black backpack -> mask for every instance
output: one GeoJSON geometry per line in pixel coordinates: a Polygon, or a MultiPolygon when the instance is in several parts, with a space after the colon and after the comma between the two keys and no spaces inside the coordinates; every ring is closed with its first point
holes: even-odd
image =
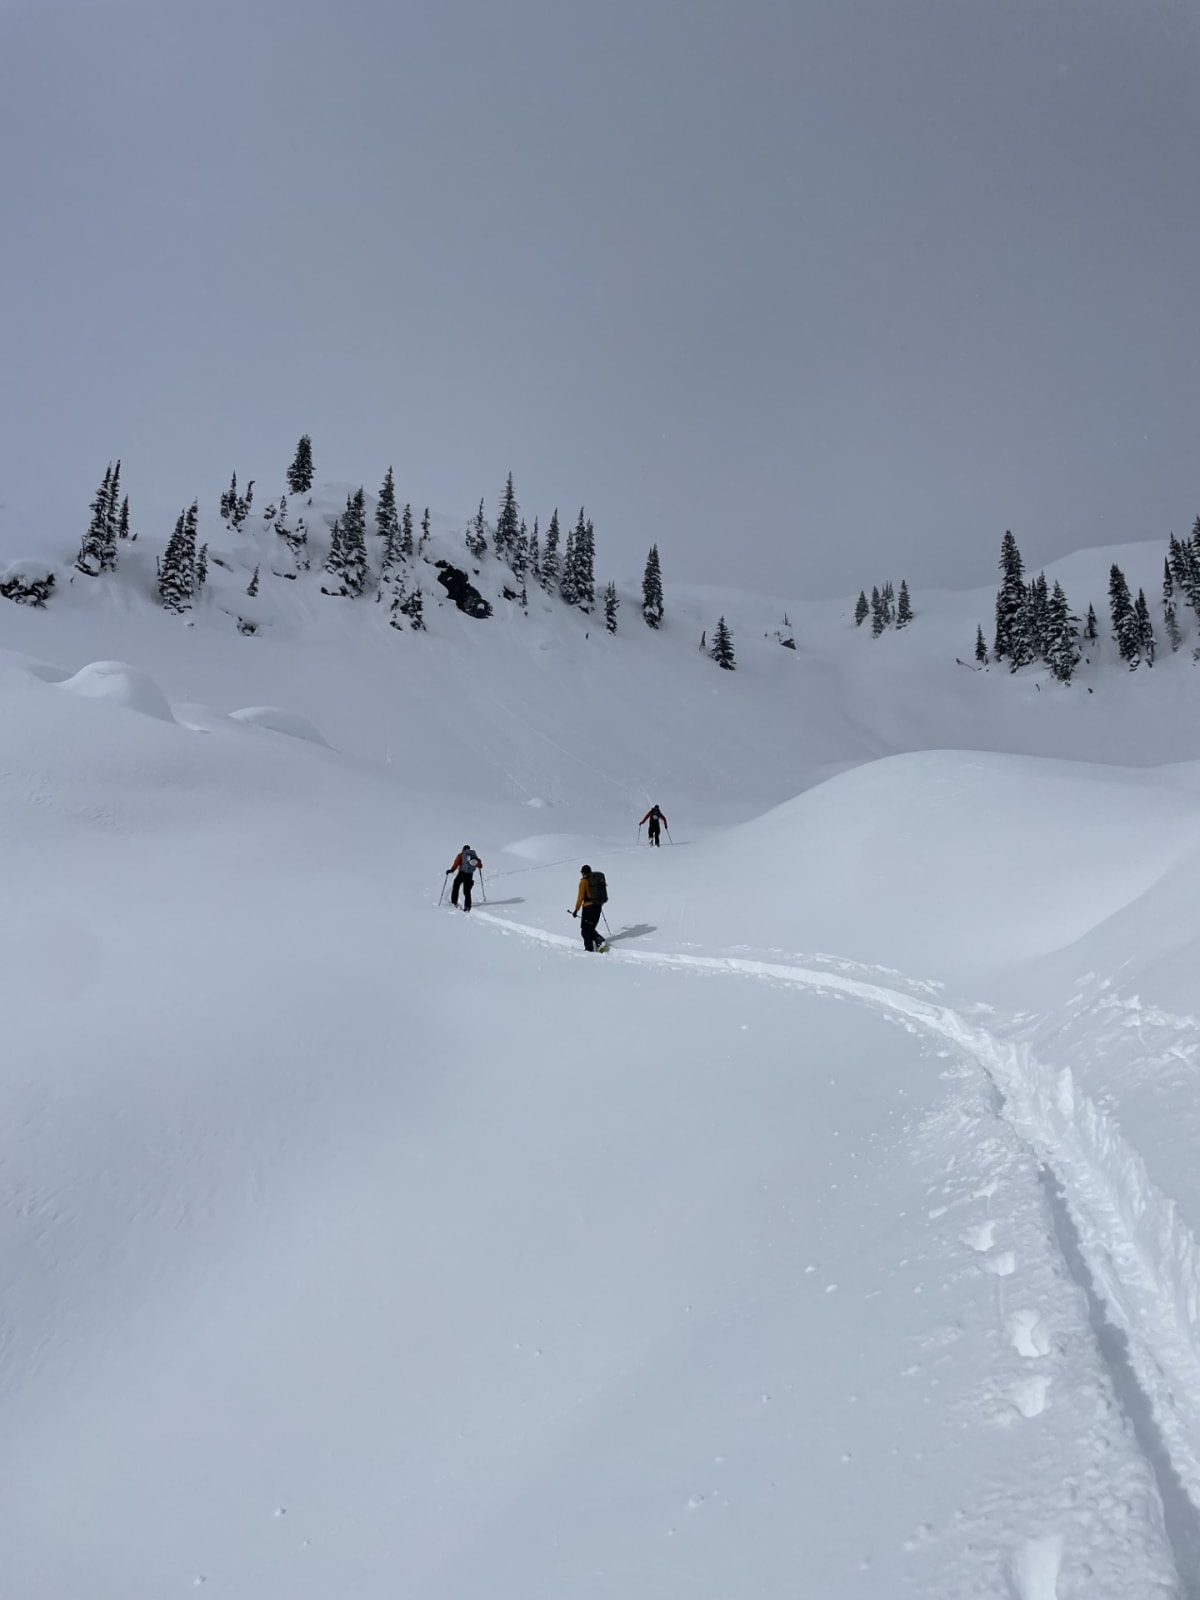
{"type": "Polygon", "coordinates": [[[588,877],[588,895],[589,903],[603,906],[607,901],[608,897],[605,874],[598,870],[593,870],[588,877]]]}

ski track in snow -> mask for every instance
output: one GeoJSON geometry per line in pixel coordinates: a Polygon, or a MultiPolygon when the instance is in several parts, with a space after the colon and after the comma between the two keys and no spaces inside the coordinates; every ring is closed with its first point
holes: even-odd
{"type": "MultiPolygon", "coordinates": [[[[921,997],[934,989],[928,982],[910,985],[917,993],[870,980],[882,975],[908,983],[899,972],[838,962],[838,972],[750,959],[611,949],[607,959],[663,968],[748,977],[795,986],[860,1003],[959,1051],[977,1064],[997,1091],[999,1113],[1039,1161],[1069,1220],[1070,1249],[1060,1242],[1068,1270],[1090,1299],[1101,1298],[1106,1326],[1097,1330],[1102,1356],[1158,1481],[1186,1600],[1200,1600],[1200,1246],[1174,1204],[1155,1187],[1143,1159],[1108,1113],[1081,1091],[1073,1072],[1038,1059],[1024,1041],[1004,1039],[951,1007],[921,997]],[[1117,1353],[1111,1346],[1114,1331],[1125,1347],[1117,1353]]],[[[1062,1550],[1057,1537],[1031,1541],[1014,1555],[1008,1574],[1015,1600],[1053,1600],[1062,1550]]],[[[1018,1311],[1009,1319],[1008,1332],[1017,1354],[1031,1361],[1044,1353],[1045,1336],[1035,1311],[1018,1311]]],[[[479,919],[507,931],[575,954],[575,939],[481,911],[479,919]]],[[[1012,1397],[1022,1416],[1037,1417],[1047,1404],[1047,1380],[1035,1374],[1012,1397]]],[[[981,1255],[991,1251],[993,1224],[969,1230],[962,1241],[981,1255]]],[[[1011,1251],[986,1254],[985,1269],[1003,1278],[1016,1267],[1011,1251]]],[[[988,1015],[992,1008],[979,1005],[971,1014],[988,1015]]]]}

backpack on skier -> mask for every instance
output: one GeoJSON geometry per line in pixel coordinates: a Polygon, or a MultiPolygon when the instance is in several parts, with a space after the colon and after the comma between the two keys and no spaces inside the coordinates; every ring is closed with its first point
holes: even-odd
{"type": "Polygon", "coordinates": [[[589,898],[590,903],[602,906],[607,902],[608,897],[605,874],[601,871],[593,869],[588,876],[589,898]]]}

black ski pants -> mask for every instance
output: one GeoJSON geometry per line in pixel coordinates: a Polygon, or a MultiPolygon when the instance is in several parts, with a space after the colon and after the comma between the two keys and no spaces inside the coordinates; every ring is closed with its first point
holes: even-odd
{"type": "Polygon", "coordinates": [[[459,871],[454,880],[451,893],[451,904],[457,906],[459,893],[461,888],[464,900],[464,910],[469,912],[472,905],[473,874],[469,874],[459,871]]]}
{"type": "Polygon", "coordinates": [[[580,913],[581,932],[585,950],[591,953],[603,940],[597,929],[602,909],[600,904],[585,904],[580,913]]]}
{"type": "Polygon", "coordinates": [[[660,828],[657,822],[651,820],[649,824],[649,841],[651,845],[660,847],[660,828]]]}

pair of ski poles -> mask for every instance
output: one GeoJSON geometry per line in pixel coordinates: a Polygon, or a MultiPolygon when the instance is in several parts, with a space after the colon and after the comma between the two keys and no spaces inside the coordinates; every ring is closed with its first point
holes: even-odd
{"type": "MultiPolygon", "coordinates": [[[[669,842],[673,845],[673,839],[670,834],[669,828],[664,822],[663,827],[665,832],[666,831],[669,842]]],[[[637,835],[639,845],[641,828],[644,824],[638,824],[638,833],[637,835]]]]}
{"type": "MultiPolygon", "coordinates": [[[[444,875],[439,895],[438,908],[442,905],[445,894],[447,881],[453,869],[447,869],[444,875]]],[[[487,903],[486,889],[484,882],[483,870],[481,866],[478,868],[480,883],[480,887],[483,903],[487,903]]]]}

